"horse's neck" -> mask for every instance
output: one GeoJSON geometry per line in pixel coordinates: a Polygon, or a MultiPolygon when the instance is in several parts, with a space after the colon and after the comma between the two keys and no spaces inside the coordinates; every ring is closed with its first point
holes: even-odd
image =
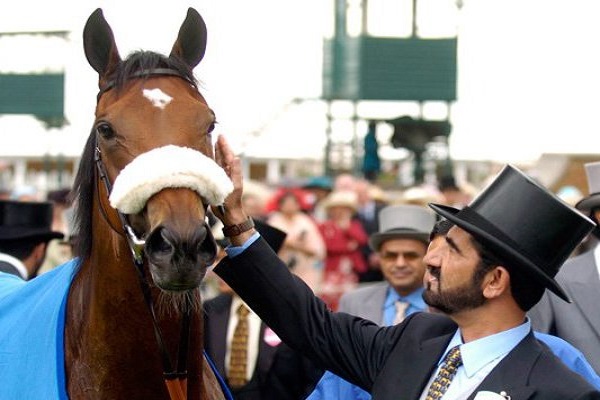
{"type": "MultiPolygon", "coordinates": [[[[107,393],[96,398],[114,398],[147,399],[160,398],[164,394],[163,369],[149,310],[144,300],[137,272],[125,239],[110,228],[105,219],[95,211],[94,230],[95,234],[90,257],[82,262],[81,268],[74,279],[69,295],[65,334],[67,377],[71,380],[69,387],[71,398],[86,398],[90,391],[107,393]]],[[[197,312],[192,318],[188,359],[190,394],[201,393],[202,357],[202,318],[197,312]]],[[[165,345],[174,365],[180,338],[180,318],[175,315],[158,315],[165,345]]],[[[158,290],[153,288],[153,297],[155,301],[158,290]]]]}

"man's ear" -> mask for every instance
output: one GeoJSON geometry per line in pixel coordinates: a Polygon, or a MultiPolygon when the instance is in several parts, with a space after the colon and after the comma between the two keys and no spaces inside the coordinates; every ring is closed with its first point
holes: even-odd
{"type": "Polygon", "coordinates": [[[483,280],[482,285],[482,291],[485,298],[490,299],[496,298],[501,296],[506,293],[510,293],[510,276],[507,269],[502,266],[496,266],[491,270],[487,272],[483,280]]]}

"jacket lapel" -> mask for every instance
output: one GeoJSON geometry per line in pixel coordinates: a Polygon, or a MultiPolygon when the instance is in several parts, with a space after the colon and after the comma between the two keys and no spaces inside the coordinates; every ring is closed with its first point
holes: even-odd
{"type": "Polygon", "coordinates": [[[254,376],[258,376],[260,380],[267,377],[269,371],[273,363],[278,346],[271,346],[265,342],[265,331],[267,327],[264,323],[261,323],[258,350],[258,354],[254,376]]]}
{"type": "Polygon", "coordinates": [[[214,309],[207,322],[211,325],[210,330],[210,345],[211,343],[210,353],[214,355],[212,358],[215,365],[219,373],[224,377],[226,376],[225,371],[225,357],[227,346],[227,334],[232,298],[229,296],[218,303],[214,305],[214,309]]]}
{"type": "Polygon", "coordinates": [[[468,398],[468,400],[473,400],[479,391],[489,391],[497,393],[505,392],[513,400],[527,400],[535,393],[535,389],[527,384],[527,380],[530,372],[542,349],[535,339],[531,331],[497,366],[493,369],[477,388],[468,398]]]}
{"type": "Polygon", "coordinates": [[[372,295],[368,297],[361,307],[364,311],[362,317],[370,320],[381,326],[385,325],[384,324],[383,311],[383,306],[385,301],[388,285],[387,284],[383,285],[378,285],[377,290],[374,291],[372,295]]]}
{"type": "MultiPolygon", "coordinates": [[[[437,362],[441,356],[453,334],[450,334],[423,341],[419,347],[414,349],[415,354],[410,356],[411,363],[398,363],[398,368],[395,372],[390,386],[386,388],[387,394],[382,393],[381,399],[396,399],[400,398],[408,400],[418,400],[420,397],[433,372],[437,366],[437,362]]],[[[406,359],[406,354],[397,356],[406,359]]],[[[400,349],[401,353],[406,350],[400,349]]]]}

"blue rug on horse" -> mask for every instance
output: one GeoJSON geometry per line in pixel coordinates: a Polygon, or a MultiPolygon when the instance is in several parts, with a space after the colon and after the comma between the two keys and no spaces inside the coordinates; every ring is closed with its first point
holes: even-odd
{"type": "MultiPolygon", "coordinates": [[[[64,329],[67,295],[77,267],[77,260],[72,260],[30,281],[24,281],[16,276],[0,272],[0,400],[68,400],[66,389],[64,361],[64,329]]],[[[229,390],[212,362],[205,353],[207,359],[220,384],[226,399],[232,399],[229,390]]]]}
{"type": "Polygon", "coordinates": [[[68,399],[65,386],[64,354],[63,337],[67,294],[77,265],[76,260],[72,260],[30,281],[24,281],[10,274],[0,273],[0,396],[2,400],[40,399],[68,399]]]}

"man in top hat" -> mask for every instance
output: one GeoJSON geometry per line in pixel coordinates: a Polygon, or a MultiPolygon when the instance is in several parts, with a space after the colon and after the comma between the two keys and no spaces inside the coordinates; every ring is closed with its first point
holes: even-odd
{"type": "MultiPolygon", "coordinates": [[[[304,400],[323,372],[300,353],[285,345],[279,338],[222,280],[219,285],[222,293],[216,297],[204,302],[205,318],[204,332],[205,350],[211,358],[220,374],[225,378],[235,400],[304,400]],[[247,329],[243,340],[247,344],[244,349],[239,349],[237,344],[240,339],[236,339],[236,329],[241,319],[245,319],[247,329]],[[241,350],[242,358],[236,358],[236,353],[241,350]],[[242,363],[244,371],[238,371],[242,363]]],[[[280,249],[286,237],[286,233],[257,219],[254,223],[257,230],[275,252],[280,249]]]]}
{"type": "MultiPolygon", "coordinates": [[[[487,188],[468,206],[460,210],[448,206],[431,205],[435,212],[454,223],[442,244],[429,249],[425,257],[426,265],[424,299],[440,313],[414,313],[393,327],[380,327],[369,321],[340,312],[331,312],[306,286],[282,267],[282,263],[254,230],[245,230],[230,238],[233,246],[215,270],[286,343],[336,374],[370,392],[374,400],[465,399],[559,400],[570,399],[600,399],[600,393],[568,368],[534,337],[526,313],[541,297],[546,287],[566,300],[567,296],[554,278],[563,262],[595,225],[592,221],[560,201],[557,197],[513,167],[507,166],[487,188]]],[[[243,224],[247,218],[238,204],[242,189],[241,164],[222,137],[217,141],[218,161],[231,175],[235,189],[225,202],[225,212],[217,214],[226,226],[243,224]]]]}
{"type": "MultiPolygon", "coordinates": [[[[600,231],[597,226],[593,231],[594,239],[594,246],[585,252],[568,260],[555,278],[571,299],[574,304],[567,304],[553,294],[545,294],[542,299],[529,313],[533,325],[536,330],[553,334],[566,340],[582,351],[599,375],[600,373],[600,314],[597,307],[600,302],[600,248],[597,241],[600,236],[600,231]]],[[[585,164],[589,195],[578,202],[575,206],[597,223],[600,219],[600,162],[585,164]]],[[[544,229],[543,224],[540,229],[544,229]]]]}
{"type": "Polygon", "coordinates": [[[50,240],[63,238],[64,234],[51,230],[53,214],[51,202],[39,202],[0,200],[0,272],[7,273],[18,276],[26,280],[35,277],[44,260],[47,244],[50,240]]]}

